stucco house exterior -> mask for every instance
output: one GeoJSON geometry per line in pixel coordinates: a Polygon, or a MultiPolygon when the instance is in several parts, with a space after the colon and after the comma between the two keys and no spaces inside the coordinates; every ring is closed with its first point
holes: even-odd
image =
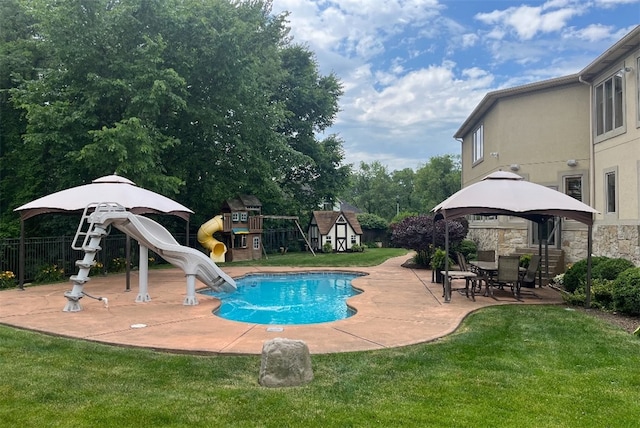
{"type": "Polygon", "coordinates": [[[310,244],[314,251],[322,251],[324,243],[331,243],[334,252],[345,252],[351,249],[355,245],[361,245],[362,230],[355,213],[348,211],[313,211],[308,228],[308,235],[310,244]]]}
{"type": "MultiPolygon", "coordinates": [[[[496,170],[513,171],[530,181],[553,188],[576,198],[598,210],[593,232],[593,254],[627,258],[640,266],[640,83],[638,70],[640,66],[640,25],[581,71],[571,75],[488,93],[461,126],[454,136],[462,143],[462,187],[469,186],[496,170]]],[[[518,250],[532,252],[537,250],[537,225],[518,218],[500,216],[471,218],[469,238],[477,242],[481,249],[495,250],[497,254],[509,254],[518,250]]],[[[560,218],[542,226],[549,245],[561,252],[562,266],[587,256],[587,227],[575,221],[560,218]]]]}

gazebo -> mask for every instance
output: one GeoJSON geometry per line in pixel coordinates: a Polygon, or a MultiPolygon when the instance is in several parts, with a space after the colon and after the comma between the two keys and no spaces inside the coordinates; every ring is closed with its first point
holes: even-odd
{"type": "MultiPolygon", "coordinates": [[[[435,213],[434,220],[455,218],[467,215],[503,215],[520,217],[540,224],[553,217],[566,217],[588,225],[587,265],[586,306],[590,304],[592,234],[594,215],[598,213],[595,209],[574,198],[553,189],[534,183],[526,181],[520,176],[511,172],[497,171],[488,175],[480,181],[462,189],[439,204],[431,211],[435,213]]],[[[445,301],[449,302],[451,298],[451,286],[446,274],[445,279],[445,301]]],[[[448,225],[445,221],[446,226],[445,237],[445,252],[449,252],[448,225]]],[[[445,271],[449,271],[448,260],[445,260],[445,271]]]]}

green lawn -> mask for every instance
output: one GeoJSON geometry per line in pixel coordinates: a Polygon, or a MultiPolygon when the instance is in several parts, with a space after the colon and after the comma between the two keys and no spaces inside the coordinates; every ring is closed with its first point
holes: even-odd
{"type": "Polygon", "coordinates": [[[311,356],[315,379],[305,387],[276,389],[262,388],[258,383],[260,356],[197,356],[164,354],[148,350],[111,347],[95,343],[66,339],[0,326],[0,426],[31,427],[136,427],[193,426],[340,427],[350,426],[491,427],[636,427],[640,418],[640,339],[598,319],[560,306],[508,305],[483,309],[469,316],[456,333],[432,343],[378,351],[311,356]]]}
{"type": "Polygon", "coordinates": [[[310,252],[292,252],[284,254],[270,254],[265,258],[257,260],[223,263],[220,264],[221,267],[228,266],[290,266],[313,267],[342,267],[365,266],[374,266],[380,264],[389,258],[408,254],[408,250],[396,248],[367,248],[364,252],[348,253],[325,253],[317,252],[314,257],[310,252]]]}
{"type": "Polygon", "coordinates": [[[0,326],[0,420],[3,426],[37,427],[108,426],[118,427],[201,426],[370,426],[515,427],[633,427],[640,421],[640,342],[638,338],[577,311],[570,311],[558,306],[513,306],[491,307],[472,314],[455,334],[433,343],[380,351],[312,356],[315,380],[301,388],[266,389],[258,385],[260,356],[196,356],[164,354],[146,350],[116,348],[98,344],[55,337],[0,326]]]}

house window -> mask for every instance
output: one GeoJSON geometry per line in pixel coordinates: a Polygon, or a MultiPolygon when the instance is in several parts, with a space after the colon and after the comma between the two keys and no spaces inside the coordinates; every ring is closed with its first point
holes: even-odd
{"type": "Polygon", "coordinates": [[[241,212],[240,215],[240,221],[246,223],[248,218],[248,213],[246,212],[241,212]]]}
{"type": "Polygon", "coordinates": [[[472,162],[475,163],[483,159],[484,143],[484,138],[483,125],[481,125],[473,132],[472,139],[472,162]]]}
{"type": "Polygon", "coordinates": [[[616,176],[616,171],[609,171],[605,173],[605,199],[606,197],[605,205],[606,213],[617,213],[616,176]]]}
{"type": "Polygon", "coordinates": [[[326,235],[325,242],[330,243],[331,243],[332,239],[331,240],[331,235],[326,235]]]}
{"type": "Polygon", "coordinates": [[[254,237],[253,240],[253,249],[255,250],[259,250],[260,248],[260,237],[254,237]]]}
{"type": "Polygon", "coordinates": [[[582,196],[582,176],[573,176],[571,177],[565,177],[564,182],[565,193],[570,196],[578,200],[579,201],[583,201],[582,196]]]}
{"type": "Polygon", "coordinates": [[[232,215],[232,221],[235,222],[239,222],[240,218],[240,214],[237,212],[233,212],[232,215]]]}
{"type": "Polygon", "coordinates": [[[351,242],[352,244],[356,244],[357,240],[356,239],[356,235],[351,235],[351,242]]]}
{"type": "Polygon", "coordinates": [[[618,72],[595,87],[595,114],[596,136],[606,138],[614,135],[624,130],[624,116],[623,112],[624,106],[623,74],[618,72]]]}

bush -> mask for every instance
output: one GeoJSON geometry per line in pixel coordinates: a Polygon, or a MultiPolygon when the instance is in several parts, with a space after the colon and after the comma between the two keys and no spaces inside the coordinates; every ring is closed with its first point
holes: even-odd
{"type": "Polygon", "coordinates": [[[600,261],[597,266],[592,267],[592,278],[600,278],[610,280],[614,280],[623,272],[630,268],[635,267],[633,263],[627,259],[619,258],[606,258],[600,261]]]}
{"type": "Polygon", "coordinates": [[[322,251],[325,253],[330,253],[334,250],[333,249],[332,243],[328,242],[325,242],[322,247],[322,251]]]}
{"type": "Polygon", "coordinates": [[[613,297],[613,305],[614,309],[620,312],[631,315],[640,315],[640,268],[635,267],[626,270],[619,275],[614,282],[613,297]]]}
{"type": "Polygon", "coordinates": [[[9,288],[15,287],[17,283],[15,274],[11,271],[3,271],[5,272],[0,272],[0,289],[9,288]]]}
{"type": "Polygon", "coordinates": [[[365,246],[363,245],[353,244],[351,248],[351,252],[364,252],[365,250],[365,246]]]}
{"type": "Polygon", "coordinates": [[[34,282],[40,284],[47,283],[60,282],[65,278],[64,273],[64,269],[58,267],[58,266],[54,264],[52,265],[48,265],[41,267],[37,274],[35,276],[34,282]]]}
{"type": "Polygon", "coordinates": [[[464,239],[457,245],[452,246],[453,252],[459,252],[464,256],[466,260],[474,260],[477,256],[477,246],[475,242],[471,240],[464,239]]]}
{"type": "MultiPolygon", "coordinates": [[[[583,259],[573,264],[567,271],[564,276],[563,281],[565,290],[572,293],[580,287],[580,285],[586,283],[587,263],[587,259],[583,259]]],[[[607,257],[592,257],[592,278],[594,278],[593,272],[598,264],[608,259],[607,257]]]]}
{"type": "Polygon", "coordinates": [[[602,309],[610,310],[614,309],[613,300],[613,294],[615,286],[614,281],[607,279],[603,279],[599,278],[593,280],[591,288],[592,302],[593,306],[598,307],[602,309]]]}
{"type": "Polygon", "coordinates": [[[521,255],[519,261],[519,265],[524,268],[528,268],[529,265],[531,261],[532,255],[530,254],[523,254],[525,255],[521,255]]]}

